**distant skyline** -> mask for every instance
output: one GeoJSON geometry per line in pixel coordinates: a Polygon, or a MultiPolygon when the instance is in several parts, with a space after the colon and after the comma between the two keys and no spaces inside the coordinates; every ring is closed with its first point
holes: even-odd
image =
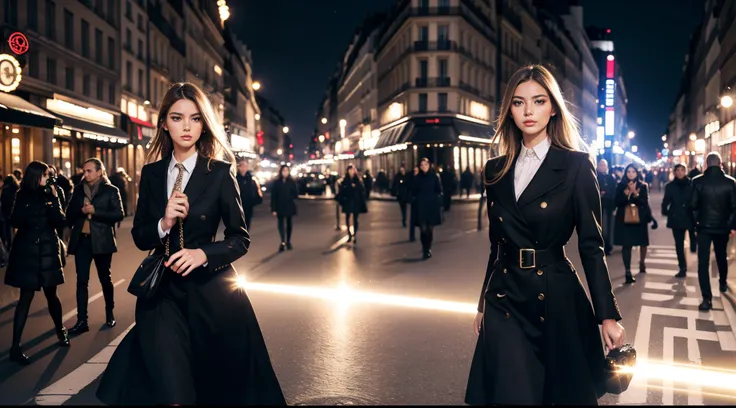
{"type": "MultiPolygon", "coordinates": [[[[352,39],[354,32],[368,14],[387,10],[396,0],[324,0],[320,2],[296,2],[289,0],[272,0],[267,2],[255,1],[230,5],[236,35],[253,51],[253,78],[261,83],[262,88],[258,91],[280,111],[290,129],[296,157],[301,158],[315,126],[316,111],[325,91],[329,77],[333,73],[352,39]]],[[[667,126],[668,120],[680,83],[684,58],[688,48],[690,35],[702,18],[704,5],[702,0],[678,0],[676,8],[668,0],[618,0],[613,8],[610,3],[598,0],[580,0],[584,10],[584,24],[610,28],[614,37],[616,55],[622,69],[624,82],[628,95],[628,127],[635,131],[640,153],[645,159],[654,159],[655,149],[661,148],[661,137],[667,126]]]]}

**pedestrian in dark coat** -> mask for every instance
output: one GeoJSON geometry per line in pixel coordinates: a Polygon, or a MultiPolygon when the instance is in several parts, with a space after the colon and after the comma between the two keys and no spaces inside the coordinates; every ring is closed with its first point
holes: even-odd
{"type": "Polygon", "coordinates": [[[420,230],[420,239],[422,244],[423,258],[428,260],[432,255],[433,231],[434,227],[442,224],[443,194],[442,186],[439,176],[431,167],[429,159],[424,158],[419,161],[420,172],[414,178],[412,182],[412,197],[413,205],[412,209],[417,211],[414,220],[415,224],[420,230]]]}
{"type": "Polygon", "coordinates": [[[666,184],[664,196],[661,207],[662,215],[667,216],[667,227],[672,229],[678,261],[679,271],[675,276],[679,278],[686,277],[687,264],[684,247],[685,232],[689,232],[691,245],[695,245],[694,223],[693,222],[692,212],[688,210],[689,198],[692,192],[691,180],[686,175],[687,170],[683,164],[678,164],[674,167],[675,179],[666,184]]]}
{"type": "Polygon", "coordinates": [[[297,213],[297,209],[295,201],[298,197],[298,189],[296,183],[290,174],[290,170],[288,166],[282,165],[279,172],[279,177],[273,184],[271,194],[271,209],[273,216],[277,217],[277,224],[281,242],[280,241],[279,251],[284,251],[284,249],[292,250],[291,240],[293,224],[292,219],[297,213]]]}
{"type": "Polygon", "coordinates": [[[345,176],[343,178],[339,190],[339,195],[337,198],[345,215],[345,219],[348,232],[348,242],[354,241],[354,244],[357,244],[357,233],[359,226],[359,214],[368,213],[367,206],[365,188],[354,166],[352,164],[347,167],[345,176]],[[353,219],[353,228],[351,232],[350,222],[351,214],[353,219]]]}
{"type": "Polygon", "coordinates": [[[3,180],[3,185],[1,190],[0,188],[0,216],[3,220],[2,227],[0,230],[0,238],[8,249],[12,243],[12,228],[10,224],[10,215],[17,192],[20,186],[19,180],[12,174],[8,174],[3,180]]]}
{"type": "Polygon", "coordinates": [[[649,185],[644,182],[640,173],[632,163],[626,167],[622,180],[618,184],[615,195],[616,213],[614,232],[614,244],[622,247],[622,256],[625,269],[626,283],[632,283],[636,281],[631,272],[631,257],[632,247],[640,246],[640,273],[646,273],[645,262],[649,240],[648,225],[652,220],[651,208],[649,204],[649,185]],[[626,216],[626,211],[636,211],[638,220],[631,218],[627,223],[626,216]]]}
{"type": "Polygon", "coordinates": [[[116,406],[143,405],[153,406],[160,405],[204,406],[285,405],[284,397],[272,367],[256,315],[240,279],[232,264],[247,253],[250,244],[233,167],[234,157],[228,148],[224,130],[219,126],[209,99],[202,90],[189,83],[178,83],[171,86],[161,102],[160,123],[147,157],[148,164],[142,168],[138,201],[131,233],[136,246],[142,251],[168,255],[163,279],[152,299],[137,298],[135,310],[135,325],[116,348],[100,381],[96,396],[103,404],[116,406]],[[217,159],[220,152],[229,162],[217,159]],[[224,225],[224,234],[217,231],[224,225]]]}
{"type": "Polygon", "coordinates": [[[29,358],[23,353],[20,344],[23,331],[34,295],[36,291],[43,290],[56,331],[60,346],[69,346],[69,338],[62,321],[62,306],[57,294],[57,286],[64,283],[63,264],[63,244],[56,231],[65,225],[65,215],[60,202],[56,186],[51,185],[46,188],[46,183],[49,177],[49,168],[45,163],[34,161],[27,166],[20,190],[16,195],[10,218],[10,225],[18,230],[10,250],[8,265],[5,276],[5,284],[20,289],[20,297],[16,306],[13,322],[13,336],[9,359],[24,365],[30,362],[29,358]]]}
{"type": "Polygon", "coordinates": [[[479,338],[472,362],[465,401],[472,405],[594,405],[604,392],[605,367],[601,333],[608,349],[622,346],[624,341],[623,328],[617,322],[621,318],[606,266],[601,231],[601,206],[594,165],[588,154],[575,149],[578,139],[577,128],[552,74],[541,65],[523,67],[511,77],[503,101],[496,136],[505,150],[502,156],[489,160],[484,168],[491,250],[474,326],[479,338]],[[574,229],[577,233],[579,252],[587,280],[593,308],[570,260],[566,257],[564,248],[574,229]]]}
{"type": "Polygon", "coordinates": [[[248,162],[244,159],[238,161],[237,168],[238,172],[236,177],[239,187],[241,199],[247,227],[250,233],[252,230],[252,220],[254,213],[254,207],[261,204],[263,201],[263,196],[260,184],[248,169],[248,162]]]}
{"type": "Polygon", "coordinates": [[[410,176],[406,173],[406,169],[403,165],[399,168],[399,172],[393,177],[392,194],[396,199],[400,206],[402,221],[402,226],[406,228],[407,208],[407,204],[411,203],[410,176]]]}

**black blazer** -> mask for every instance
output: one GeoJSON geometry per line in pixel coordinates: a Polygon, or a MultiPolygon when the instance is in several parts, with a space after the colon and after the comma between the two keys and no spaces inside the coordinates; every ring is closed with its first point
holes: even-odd
{"type": "MultiPolygon", "coordinates": [[[[194,170],[184,190],[189,202],[189,213],[183,223],[184,247],[191,249],[202,249],[207,257],[207,266],[198,268],[192,274],[218,272],[229,267],[232,263],[247,253],[250,243],[235,174],[231,170],[231,165],[226,162],[199,157],[194,170]],[[225,223],[224,240],[214,241],[221,220],[225,223]]],[[[167,180],[167,172],[171,157],[161,160],[142,167],[139,195],[132,231],[133,240],[138,248],[145,251],[155,249],[155,253],[164,253],[164,241],[158,236],[158,222],[164,217],[166,205],[168,201],[167,180]]]]}
{"type": "MultiPolygon", "coordinates": [[[[92,238],[91,242],[93,255],[117,253],[115,224],[124,219],[123,206],[118,188],[103,179],[92,202],[96,212],[91,216],[90,227],[92,238]]],[[[73,192],[66,211],[67,219],[71,229],[68,252],[75,255],[84,221],[88,216],[81,211],[84,204],[84,189],[82,183],[73,192]]]]}

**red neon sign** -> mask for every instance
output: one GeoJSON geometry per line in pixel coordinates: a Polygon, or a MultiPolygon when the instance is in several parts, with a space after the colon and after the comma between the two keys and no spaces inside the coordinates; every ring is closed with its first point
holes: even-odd
{"type": "Polygon", "coordinates": [[[430,124],[438,124],[440,123],[440,119],[439,118],[435,118],[433,119],[427,119],[426,118],[425,123],[430,124]]]}
{"type": "Polygon", "coordinates": [[[13,53],[17,55],[21,55],[27,52],[29,48],[29,44],[28,40],[25,35],[19,32],[15,32],[10,35],[8,39],[8,43],[13,53]]]}
{"type": "Polygon", "coordinates": [[[614,78],[615,65],[615,61],[613,55],[609,55],[606,62],[606,78],[610,79],[614,78]]]}

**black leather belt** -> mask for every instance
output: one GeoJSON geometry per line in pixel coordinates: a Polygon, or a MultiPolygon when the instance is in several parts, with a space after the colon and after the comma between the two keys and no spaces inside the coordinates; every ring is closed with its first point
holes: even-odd
{"type": "Polygon", "coordinates": [[[517,264],[520,268],[525,269],[535,268],[544,266],[559,262],[567,259],[564,247],[551,248],[543,250],[520,248],[508,243],[500,246],[499,259],[503,262],[510,264],[517,264]]]}

